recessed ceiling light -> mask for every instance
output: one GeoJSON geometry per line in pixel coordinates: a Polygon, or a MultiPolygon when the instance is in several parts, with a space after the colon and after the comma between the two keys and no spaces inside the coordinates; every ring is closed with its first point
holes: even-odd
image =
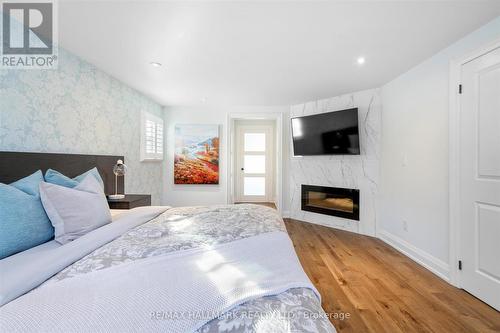
{"type": "Polygon", "coordinates": [[[157,62],[150,62],[150,66],[151,65],[154,67],[160,67],[163,65],[161,63],[157,62]]]}
{"type": "Polygon", "coordinates": [[[357,60],[358,65],[363,65],[366,61],[367,60],[363,57],[358,57],[357,60]]]}

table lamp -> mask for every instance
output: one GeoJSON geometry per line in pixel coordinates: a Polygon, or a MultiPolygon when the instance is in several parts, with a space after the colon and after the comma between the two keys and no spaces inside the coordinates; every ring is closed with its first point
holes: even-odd
{"type": "Polygon", "coordinates": [[[113,172],[115,175],[115,194],[113,195],[109,195],[108,198],[112,200],[117,200],[125,198],[125,194],[118,194],[117,185],[117,180],[118,176],[123,176],[126,174],[127,170],[127,166],[124,164],[122,160],[118,160],[116,164],[115,164],[113,168],[113,172]]]}

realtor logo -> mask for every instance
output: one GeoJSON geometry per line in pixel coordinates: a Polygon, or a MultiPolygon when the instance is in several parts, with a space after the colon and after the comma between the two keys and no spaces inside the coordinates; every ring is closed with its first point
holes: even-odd
{"type": "Polygon", "coordinates": [[[55,15],[55,3],[52,1],[26,2],[10,2],[2,2],[2,52],[1,67],[5,69],[10,68],[27,69],[31,68],[44,69],[56,68],[57,62],[56,45],[57,39],[55,15]]]}

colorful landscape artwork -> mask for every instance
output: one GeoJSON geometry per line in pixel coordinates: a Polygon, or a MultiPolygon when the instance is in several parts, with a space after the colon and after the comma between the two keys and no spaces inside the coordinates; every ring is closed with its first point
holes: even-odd
{"type": "Polygon", "coordinates": [[[175,146],[174,169],[174,184],[219,184],[219,125],[214,125],[181,124],[175,126],[175,146]]]}

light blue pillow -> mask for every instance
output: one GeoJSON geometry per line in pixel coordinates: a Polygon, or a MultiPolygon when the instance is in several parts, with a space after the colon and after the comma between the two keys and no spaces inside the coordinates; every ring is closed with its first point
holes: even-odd
{"type": "Polygon", "coordinates": [[[45,180],[46,182],[66,187],[73,188],[80,184],[85,177],[89,174],[93,175],[100,184],[103,189],[104,187],[104,183],[96,167],[72,179],[53,169],[48,169],[45,174],[45,180]]]}
{"type": "Polygon", "coordinates": [[[39,184],[44,181],[42,172],[40,170],[31,175],[8,185],[0,182],[0,259],[4,258],[13,254],[23,251],[51,240],[54,236],[54,229],[46,214],[41,202],[39,190],[39,184]]]}

